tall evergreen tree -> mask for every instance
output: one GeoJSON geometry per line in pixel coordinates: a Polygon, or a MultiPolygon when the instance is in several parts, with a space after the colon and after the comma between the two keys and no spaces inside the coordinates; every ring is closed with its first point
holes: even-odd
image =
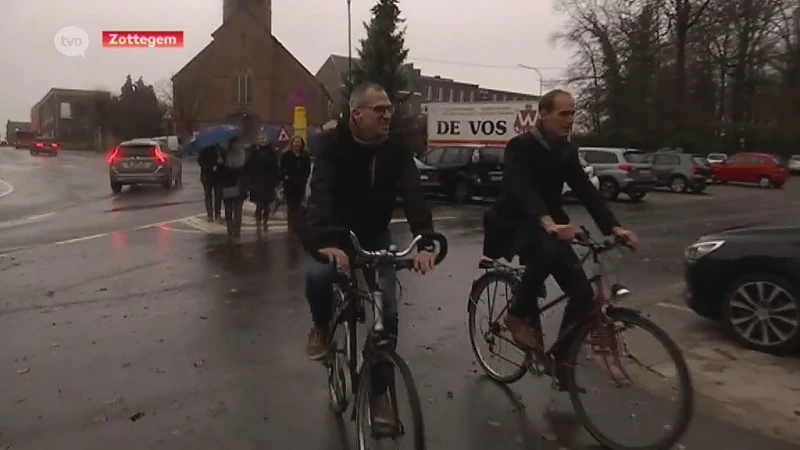
{"type": "MultiPolygon", "coordinates": [[[[371,19],[369,23],[363,23],[367,33],[367,38],[360,40],[361,47],[358,51],[359,63],[353,65],[352,82],[352,87],[347,79],[343,90],[343,100],[347,102],[354,86],[367,82],[377,83],[384,87],[393,103],[404,100],[398,96],[399,91],[407,90],[409,80],[403,68],[409,52],[405,47],[405,19],[400,17],[399,0],[378,0],[377,4],[371,8],[371,19]]],[[[343,107],[345,117],[349,112],[349,107],[343,107]]]]}

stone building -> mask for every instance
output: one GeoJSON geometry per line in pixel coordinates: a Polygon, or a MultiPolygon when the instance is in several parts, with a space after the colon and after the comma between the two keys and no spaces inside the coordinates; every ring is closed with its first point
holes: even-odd
{"type": "Polygon", "coordinates": [[[293,134],[294,110],[295,106],[304,106],[307,110],[309,136],[314,134],[330,117],[332,105],[330,97],[322,84],[272,34],[271,0],[224,0],[222,25],[212,34],[213,40],[178,72],[173,77],[174,118],[178,134],[184,136],[210,125],[221,123],[232,123],[241,126],[248,140],[262,129],[267,131],[273,141],[277,143],[281,126],[286,127],[289,134],[293,134]]]}
{"type": "Polygon", "coordinates": [[[98,101],[109,98],[110,94],[104,91],[75,89],[51,88],[31,109],[31,117],[32,131],[38,135],[59,140],[63,148],[74,149],[93,149],[96,144],[99,119],[96,112],[96,105],[98,101]]]}

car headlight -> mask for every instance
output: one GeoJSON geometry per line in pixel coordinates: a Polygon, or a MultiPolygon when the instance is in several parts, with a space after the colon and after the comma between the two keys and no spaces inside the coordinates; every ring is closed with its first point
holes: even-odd
{"type": "Polygon", "coordinates": [[[687,247],[684,253],[684,256],[686,260],[691,262],[696,261],[703,257],[720,248],[725,242],[724,240],[716,240],[714,241],[708,241],[698,242],[687,247]]]}

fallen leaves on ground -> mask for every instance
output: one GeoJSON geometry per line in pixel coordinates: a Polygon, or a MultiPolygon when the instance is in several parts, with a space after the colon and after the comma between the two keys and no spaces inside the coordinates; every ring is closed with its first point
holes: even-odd
{"type": "Polygon", "coordinates": [[[195,368],[203,368],[205,365],[205,361],[203,358],[199,358],[195,360],[193,364],[195,368]]]}
{"type": "Polygon", "coordinates": [[[97,415],[99,416],[95,416],[93,420],[96,423],[102,423],[107,421],[107,417],[102,415],[97,415]]]}
{"type": "Polygon", "coordinates": [[[129,420],[133,422],[135,422],[139,420],[145,416],[145,413],[141,412],[136,412],[136,413],[129,417],[129,420]]]}
{"type": "Polygon", "coordinates": [[[107,400],[106,399],[103,403],[107,405],[116,404],[120,402],[122,400],[118,397],[114,397],[114,398],[107,400]]]}
{"type": "Polygon", "coordinates": [[[25,367],[25,368],[20,369],[16,372],[21,375],[23,374],[26,374],[30,372],[30,368],[29,367],[25,367]]]}

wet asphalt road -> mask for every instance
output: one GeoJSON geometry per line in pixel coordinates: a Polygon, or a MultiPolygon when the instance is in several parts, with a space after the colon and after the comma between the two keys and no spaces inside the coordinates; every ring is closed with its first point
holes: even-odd
{"type": "MultiPolygon", "coordinates": [[[[26,449],[106,449],[110,441],[119,449],[163,448],[178,449],[263,448],[352,449],[352,425],[338,423],[328,408],[324,373],[320,365],[306,360],[303,351],[309,319],[303,291],[305,257],[293,241],[278,229],[264,245],[248,238],[240,250],[231,250],[218,234],[210,234],[187,218],[203,211],[195,163],[185,161],[185,188],[170,193],[156,187],[111,196],[103,157],[63,154],[58,159],[33,158],[20,151],[0,148],[0,178],[14,186],[14,192],[0,199],[0,268],[0,329],[3,337],[0,406],[0,444],[26,449]]],[[[492,449],[497,448],[592,448],[593,441],[574,423],[566,395],[549,392],[547,381],[527,378],[506,390],[481,379],[466,334],[466,296],[480,250],[479,206],[460,207],[436,206],[439,227],[451,238],[451,256],[434,274],[424,277],[403,276],[400,353],[409,361],[422,395],[430,448],[492,449]]],[[[617,203],[614,207],[624,224],[638,231],[645,245],[641,253],[622,264],[627,283],[641,291],[680,281],[682,247],[704,232],[758,223],[779,224],[798,216],[800,186],[790,182],[782,192],[742,187],[712,187],[708,196],[680,196],[655,193],[642,204],[617,203]]],[[[699,413],[682,443],[686,448],[769,449],[795,448],[699,413]]],[[[586,224],[589,220],[575,207],[573,222],[586,224]]],[[[396,224],[399,240],[407,239],[406,227],[396,224]]]]}

